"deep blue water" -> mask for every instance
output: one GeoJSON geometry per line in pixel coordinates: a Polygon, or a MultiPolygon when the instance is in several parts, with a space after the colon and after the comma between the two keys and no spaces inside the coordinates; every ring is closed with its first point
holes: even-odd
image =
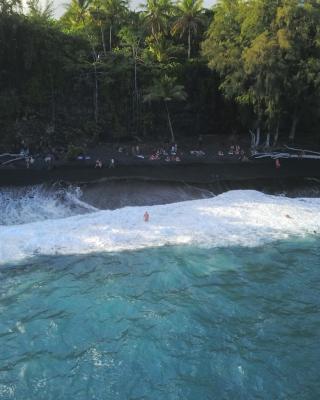
{"type": "Polygon", "coordinates": [[[0,399],[88,400],[95,399],[127,400],[148,399],[162,400],[185,399],[199,400],[206,399],[320,399],[320,251],[318,238],[303,241],[281,242],[259,248],[202,249],[190,247],[168,247],[130,252],[81,256],[64,256],[35,258],[19,265],[1,266],[0,271],[0,399]]]}

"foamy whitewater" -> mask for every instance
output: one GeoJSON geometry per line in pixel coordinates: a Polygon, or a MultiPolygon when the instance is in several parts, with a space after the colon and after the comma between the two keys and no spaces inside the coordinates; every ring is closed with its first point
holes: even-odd
{"type": "Polygon", "coordinates": [[[69,216],[87,213],[91,211],[97,211],[97,209],[80,200],[82,193],[79,187],[71,187],[65,188],[58,185],[50,188],[42,185],[14,188],[0,188],[0,225],[8,225],[21,224],[50,219],[64,218],[69,216]]]}
{"type": "MultiPolygon", "coordinates": [[[[108,252],[137,249],[167,245],[179,245],[184,244],[211,247],[222,247],[239,245],[251,247],[290,237],[318,234],[320,230],[320,199],[295,199],[266,195],[256,191],[229,191],[214,198],[189,201],[172,204],[146,207],[128,207],[112,211],[96,211],[87,204],[87,214],[69,216],[72,212],[63,204],[54,203],[54,219],[50,219],[51,214],[42,211],[40,221],[8,226],[0,225],[0,263],[17,261],[36,255],[52,255],[83,254],[103,251],[108,252]],[[143,220],[143,214],[147,209],[150,215],[150,220],[147,224],[143,220]]],[[[27,210],[29,201],[36,206],[38,199],[25,200],[27,210]]],[[[45,208],[45,201],[41,200],[39,209],[45,208]]],[[[2,209],[2,221],[6,222],[4,215],[7,211],[2,209]]],[[[27,219],[22,219],[22,223],[27,219]]]]}

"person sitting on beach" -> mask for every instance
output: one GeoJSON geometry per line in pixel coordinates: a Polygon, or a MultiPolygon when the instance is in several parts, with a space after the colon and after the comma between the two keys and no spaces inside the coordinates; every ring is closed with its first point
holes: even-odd
{"type": "Polygon", "coordinates": [[[228,153],[230,155],[234,155],[235,148],[234,145],[231,145],[229,150],[228,153]]]}
{"type": "Polygon", "coordinates": [[[95,168],[102,168],[102,163],[100,159],[97,159],[95,164],[95,168]]]}
{"type": "Polygon", "coordinates": [[[149,213],[146,211],[144,214],[144,220],[145,222],[149,222],[149,213]]]}
{"type": "Polygon", "coordinates": [[[51,155],[47,155],[44,159],[44,160],[46,164],[48,169],[51,169],[53,162],[53,156],[51,155]]]}
{"type": "Polygon", "coordinates": [[[31,168],[29,167],[33,165],[35,160],[34,159],[32,156],[29,156],[25,158],[26,164],[27,169],[31,168]]]}
{"type": "Polygon", "coordinates": [[[224,156],[224,152],[220,150],[218,152],[218,156],[224,156]]]}
{"type": "Polygon", "coordinates": [[[248,161],[248,159],[246,155],[244,150],[243,149],[240,151],[240,155],[239,160],[242,161],[248,161]]]}

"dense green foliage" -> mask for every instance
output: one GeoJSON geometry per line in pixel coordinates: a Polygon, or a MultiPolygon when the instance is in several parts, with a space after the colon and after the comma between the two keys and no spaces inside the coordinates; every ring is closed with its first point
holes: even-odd
{"type": "Polygon", "coordinates": [[[320,0],[221,0],[212,11],[203,9],[201,0],[180,0],[176,4],[168,0],[147,0],[141,11],[130,11],[127,0],[72,0],[60,20],[53,20],[51,3],[42,8],[38,0],[29,0],[27,10],[23,11],[19,0],[0,0],[0,144],[5,148],[12,148],[23,140],[36,147],[45,148],[52,146],[79,145],[137,137],[145,139],[170,140],[187,137],[197,138],[199,134],[225,134],[237,133],[247,135],[250,129],[273,135],[276,142],[279,133],[285,138],[294,138],[297,131],[300,142],[310,137],[319,140],[320,111],[320,0]]]}
{"type": "Polygon", "coordinates": [[[277,142],[279,130],[289,130],[289,139],[294,140],[298,122],[305,135],[315,127],[315,134],[319,127],[320,89],[320,2],[316,0],[253,0],[249,1],[235,0],[224,0],[216,7],[214,20],[209,29],[208,36],[203,45],[204,53],[208,58],[210,67],[219,72],[222,79],[220,87],[226,97],[235,99],[238,103],[253,108],[257,131],[263,130],[274,135],[274,141],[277,142]]]}

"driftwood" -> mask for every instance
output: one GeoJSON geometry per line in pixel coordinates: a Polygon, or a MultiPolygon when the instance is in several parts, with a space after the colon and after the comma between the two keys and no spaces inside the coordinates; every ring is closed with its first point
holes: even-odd
{"type": "Polygon", "coordinates": [[[7,156],[14,157],[18,157],[23,155],[21,154],[16,154],[6,153],[2,153],[4,154],[0,154],[0,158],[3,157],[7,156]]]}
{"type": "Polygon", "coordinates": [[[293,154],[281,152],[268,152],[266,153],[256,153],[254,156],[255,159],[266,158],[276,159],[280,158],[284,158],[311,159],[319,159],[320,161],[320,153],[319,155],[315,155],[311,154],[312,155],[307,155],[293,154]]]}
{"type": "Polygon", "coordinates": [[[25,156],[21,156],[18,158],[12,159],[7,161],[0,164],[0,167],[6,165],[7,165],[16,161],[23,160],[25,159],[25,156]]]}
{"type": "Polygon", "coordinates": [[[315,154],[320,156],[320,152],[318,152],[310,150],[301,149],[295,148],[290,147],[285,145],[285,147],[289,150],[297,151],[306,153],[310,153],[315,154]]]}

